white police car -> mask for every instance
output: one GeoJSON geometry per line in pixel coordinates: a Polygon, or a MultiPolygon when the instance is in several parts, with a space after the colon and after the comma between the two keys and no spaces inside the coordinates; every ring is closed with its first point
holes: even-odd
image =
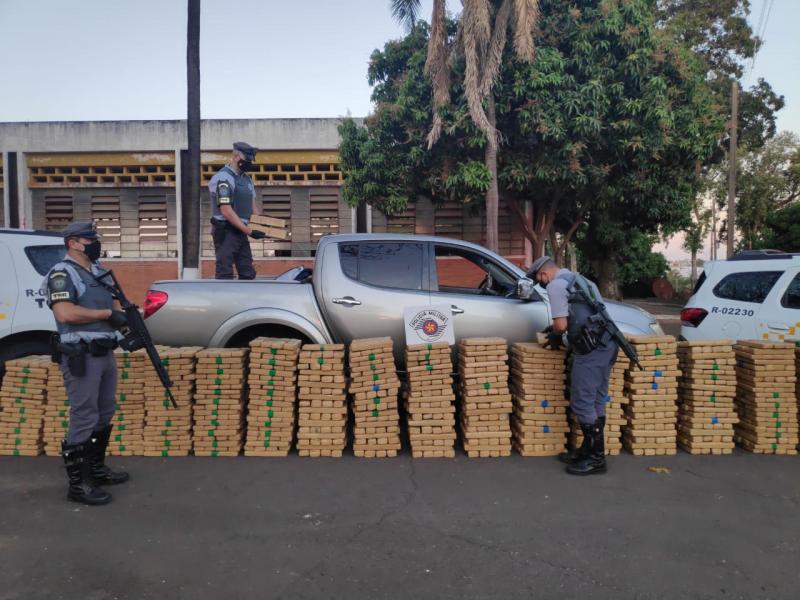
{"type": "Polygon", "coordinates": [[[688,340],[721,339],[753,339],[775,341],[800,341],[800,255],[768,250],[741,252],[729,260],[707,262],[690,298],[681,313],[681,338],[688,340]]]}
{"type": "Polygon", "coordinates": [[[0,374],[6,360],[33,354],[49,354],[49,340],[51,332],[55,330],[55,321],[40,290],[43,278],[53,265],[64,257],[65,251],[61,235],[56,233],[11,229],[0,229],[0,374]]]}

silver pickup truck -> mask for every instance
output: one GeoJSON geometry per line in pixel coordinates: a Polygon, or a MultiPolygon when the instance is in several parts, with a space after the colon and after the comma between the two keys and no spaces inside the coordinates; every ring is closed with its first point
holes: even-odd
{"type": "MultiPolygon", "coordinates": [[[[316,343],[348,342],[357,338],[392,336],[398,351],[405,343],[404,306],[447,305],[454,316],[455,337],[498,336],[513,342],[531,340],[552,321],[546,291],[533,283],[518,266],[480,246],[449,238],[393,234],[348,234],[324,236],[318,244],[313,271],[297,267],[276,278],[247,281],[196,280],[154,282],[144,306],[148,327],[156,343],[169,345],[242,346],[258,336],[293,337],[316,343]]],[[[609,301],[607,310],[623,332],[644,335],[663,333],[655,318],[637,307],[609,301]]]]}

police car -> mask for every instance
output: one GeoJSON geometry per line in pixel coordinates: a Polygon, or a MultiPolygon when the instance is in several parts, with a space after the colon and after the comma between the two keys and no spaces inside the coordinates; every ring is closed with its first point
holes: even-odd
{"type": "Polygon", "coordinates": [[[55,320],[40,289],[44,277],[53,265],[64,257],[65,249],[61,235],[56,233],[10,229],[0,229],[0,375],[6,360],[33,354],[49,354],[49,340],[51,332],[55,330],[55,320]]]}
{"type": "Polygon", "coordinates": [[[690,298],[681,313],[681,338],[687,340],[722,339],[753,339],[775,341],[800,341],[800,255],[768,250],[740,252],[729,260],[707,262],[690,298]]]}

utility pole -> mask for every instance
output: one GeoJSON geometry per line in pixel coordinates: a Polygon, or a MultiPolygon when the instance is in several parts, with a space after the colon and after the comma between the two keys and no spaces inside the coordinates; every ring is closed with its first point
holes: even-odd
{"type": "Polygon", "coordinates": [[[716,202],[712,194],[711,199],[711,243],[710,260],[716,260],[717,256],[717,252],[716,225],[716,202]]]}
{"type": "Polygon", "coordinates": [[[186,160],[181,171],[185,185],[181,185],[181,193],[182,251],[184,272],[180,277],[199,278],[200,230],[199,214],[200,210],[200,151],[201,143],[200,110],[200,0],[188,0],[187,39],[187,149],[186,160]]]}
{"type": "Polygon", "coordinates": [[[738,98],[739,90],[738,81],[734,80],[732,83],[732,94],[731,98],[732,106],[732,112],[730,126],[729,172],[728,175],[728,204],[727,213],[728,217],[727,226],[727,257],[731,258],[734,253],[735,231],[735,217],[736,209],[735,205],[736,187],[737,153],[738,109],[738,98]]]}

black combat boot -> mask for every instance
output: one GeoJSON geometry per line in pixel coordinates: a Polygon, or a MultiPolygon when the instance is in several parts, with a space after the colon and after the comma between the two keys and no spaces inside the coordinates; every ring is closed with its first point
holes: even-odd
{"type": "Polygon", "coordinates": [[[104,428],[94,431],[90,439],[91,451],[90,459],[91,467],[91,475],[95,484],[100,485],[113,485],[123,483],[129,480],[129,474],[126,472],[116,472],[111,470],[105,463],[105,456],[113,425],[109,424],[104,428]]]}
{"type": "MultiPolygon", "coordinates": [[[[569,451],[560,453],[558,456],[558,460],[567,464],[573,464],[587,457],[589,453],[589,449],[590,439],[585,435],[583,435],[583,440],[581,446],[569,451]]],[[[602,416],[597,418],[603,428],[604,427],[606,416],[602,416]]]]}
{"type": "Polygon", "coordinates": [[[66,441],[62,441],[62,456],[67,470],[69,485],[67,499],[89,505],[101,505],[109,503],[112,498],[109,493],[93,485],[91,474],[90,452],[88,448],[88,441],[84,444],[67,445],[66,441]]]}
{"type": "Polygon", "coordinates": [[[580,424],[585,440],[588,436],[590,440],[587,456],[577,462],[566,467],[567,472],[574,475],[587,475],[604,473],[607,471],[605,457],[604,431],[605,419],[600,417],[595,423],[588,425],[580,424]]]}

